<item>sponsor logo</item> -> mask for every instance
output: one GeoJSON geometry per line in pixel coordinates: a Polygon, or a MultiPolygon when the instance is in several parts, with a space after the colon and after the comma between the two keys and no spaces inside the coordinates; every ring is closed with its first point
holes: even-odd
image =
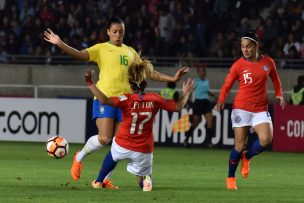
{"type": "Polygon", "coordinates": [[[37,112],[29,111],[22,113],[18,111],[13,111],[9,112],[1,111],[0,114],[0,119],[3,133],[5,133],[18,134],[19,132],[28,134],[30,135],[35,133],[42,134],[46,133],[47,135],[54,134],[59,134],[59,128],[60,120],[59,115],[55,112],[37,112]]]}

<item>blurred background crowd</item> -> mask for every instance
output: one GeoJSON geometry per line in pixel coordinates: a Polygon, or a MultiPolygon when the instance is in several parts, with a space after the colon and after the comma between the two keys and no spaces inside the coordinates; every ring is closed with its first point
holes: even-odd
{"type": "Polygon", "coordinates": [[[0,53],[2,58],[8,55],[29,55],[46,56],[63,54],[58,49],[43,40],[43,32],[46,28],[50,28],[57,34],[69,45],[78,49],[83,49],[95,44],[106,41],[105,26],[108,19],[116,14],[125,21],[126,31],[124,43],[135,48],[138,52],[140,50],[144,56],[191,57],[238,58],[240,53],[239,42],[240,35],[251,27],[255,28],[260,39],[262,53],[267,54],[276,59],[304,59],[304,0],[298,0],[192,0],[124,0],[0,0],[0,53]]]}

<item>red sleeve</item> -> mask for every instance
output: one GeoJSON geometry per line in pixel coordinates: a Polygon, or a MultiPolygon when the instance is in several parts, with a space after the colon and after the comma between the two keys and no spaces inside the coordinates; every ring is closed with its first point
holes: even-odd
{"type": "Polygon", "coordinates": [[[283,96],[281,82],[277,72],[275,63],[270,57],[271,67],[272,67],[271,69],[270,76],[272,80],[275,92],[275,96],[283,96]]]}
{"type": "Polygon", "coordinates": [[[174,100],[173,99],[167,100],[162,97],[158,95],[158,99],[160,108],[168,111],[173,112],[175,110],[176,104],[174,100]]]}
{"type": "Polygon", "coordinates": [[[122,107],[128,106],[129,101],[130,99],[129,100],[129,96],[127,93],[126,95],[122,95],[117,97],[110,97],[111,101],[112,100],[115,107],[124,108],[122,107]]]}
{"type": "Polygon", "coordinates": [[[229,72],[226,77],[225,81],[222,87],[219,95],[218,102],[224,103],[226,98],[234,83],[237,78],[237,67],[238,67],[236,63],[234,63],[231,68],[229,72]]]}

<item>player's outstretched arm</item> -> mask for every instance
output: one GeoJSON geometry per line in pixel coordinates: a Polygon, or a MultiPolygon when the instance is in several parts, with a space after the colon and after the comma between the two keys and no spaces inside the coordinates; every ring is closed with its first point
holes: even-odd
{"type": "Polygon", "coordinates": [[[80,51],[72,47],[71,47],[62,41],[58,35],[54,33],[51,29],[48,28],[45,32],[44,30],[44,40],[59,47],[59,48],[65,52],[69,55],[79,60],[89,60],[89,54],[86,50],[82,50],[80,51]]]}
{"type": "Polygon", "coordinates": [[[104,104],[108,105],[113,106],[113,101],[101,92],[96,86],[92,78],[94,74],[94,70],[90,69],[88,69],[85,74],[85,76],[86,82],[90,90],[95,97],[103,104],[104,104]]]}
{"type": "Polygon", "coordinates": [[[158,72],[154,70],[152,72],[149,78],[153,80],[159,81],[170,82],[176,82],[180,80],[188,71],[189,73],[189,67],[182,67],[182,68],[178,70],[174,76],[169,76],[158,72]]]}
{"type": "Polygon", "coordinates": [[[188,80],[183,82],[183,94],[181,98],[180,98],[176,104],[175,109],[175,111],[181,111],[183,107],[184,107],[187,102],[189,98],[189,97],[193,91],[194,87],[194,81],[190,78],[188,78],[188,80]]]}

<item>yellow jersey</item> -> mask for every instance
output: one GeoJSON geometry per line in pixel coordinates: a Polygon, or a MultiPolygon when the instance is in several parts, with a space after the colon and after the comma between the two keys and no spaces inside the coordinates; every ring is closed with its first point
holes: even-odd
{"type": "Polygon", "coordinates": [[[99,79],[96,85],[98,89],[99,89],[108,97],[112,97],[119,96],[126,93],[130,93],[131,91],[129,84],[128,77],[128,70],[129,66],[133,63],[138,63],[142,61],[136,51],[131,47],[127,46],[123,44],[120,46],[116,46],[108,42],[105,43],[100,43],[86,49],[88,51],[90,58],[89,60],[97,63],[99,68],[99,79]]]}

